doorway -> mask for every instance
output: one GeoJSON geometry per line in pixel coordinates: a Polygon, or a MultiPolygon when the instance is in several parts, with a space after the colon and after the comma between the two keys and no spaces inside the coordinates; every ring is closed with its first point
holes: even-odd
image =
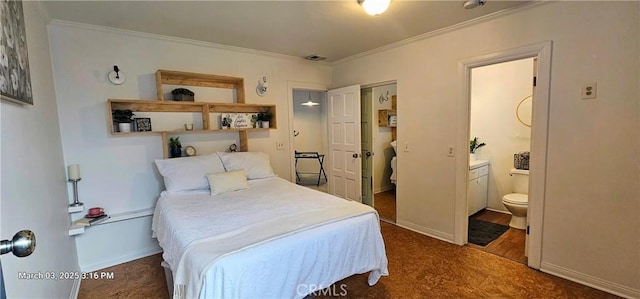
{"type": "Polygon", "coordinates": [[[388,222],[396,223],[396,193],[394,171],[397,159],[392,144],[397,138],[397,83],[386,83],[373,86],[365,86],[361,90],[362,170],[362,194],[363,202],[373,207],[378,213],[381,219],[388,222]]]}
{"type": "Polygon", "coordinates": [[[522,226],[515,222],[526,218],[528,175],[528,164],[520,163],[514,166],[514,154],[522,153],[529,157],[531,146],[531,109],[533,90],[534,67],[535,61],[533,57],[473,68],[471,72],[470,140],[475,140],[475,147],[470,147],[470,171],[468,187],[469,227],[469,246],[526,264],[527,260],[525,250],[526,244],[525,221],[521,221],[522,226]],[[526,199],[517,205],[515,215],[511,215],[513,208],[506,208],[502,198],[511,199],[517,193],[518,199],[526,199]],[[517,182],[521,183],[520,190],[514,190],[512,186],[517,182]],[[515,166],[519,168],[518,172],[514,173],[515,166]],[[519,217],[523,211],[525,217],[519,217]]]}
{"type": "MultiPolygon", "coordinates": [[[[396,83],[392,81],[359,87],[360,95],[360,135],[361,141],[360,154],[360,170],[367,167],[368,174],[362,176],[362,190],[361,194],[362,202],[376,208],[382,220],[395,223],[396,217],[396,190],[395,185],[392,181],[393,171],[391,166],[395,156],[395,151],[390,143],[397,138],[396,129],[397,120],[396,107],[396,83]],[[382,110],[385,114],[384,119],[387,123],[380,125],[378,121],[382,110]],[[389,115],[393,116],[390,120],[389,115]]],[[[291,120],[289,128],[291,132],[290,142],[292,150],[290,167],[292,171],[291,181],[321,191],[331,193],[332,174],[329,158],[329,108],[330,110],[328,88],[304,83],[290,82],[288,87],[291,92],[289,115],[291,120]],[[304,160],[296,157],[299,152],[316,152],[326,158],[322,166],[326,172],[329,182],[325,178],[323,173],[319,173],[320,169],[317,159],[304,160]],[[315,138],[315,142],[307,142],[306,138],[311,136],[315,138]],[[310,101],[317,102],[318,105],[302,105],[310,101]]]]}
{"type": "Polygon", "coordinates": [[[456,152],[457,156],[456,163],[457,167],[456,182],[457,187],[456,196],[455,221],[455,242],[459,244],[468,244],[469,206],[467,196],[469,191],[468,184],[471,177],[469,148],[471,133],[471,106],[472,72],[475,68],[528,58],[535,58],[537,61],[535,73],[535,88],[532,96],[531,143],[531,159],[529,165],[529,179],[527,215],[525,224],[527,235],[526,244],[527,265],[538,270],[541,264],[542,246],[544,193],[546,182],[546,175],[548,127],[548,117],[552,42],[548,41],[535,44],[488,54],[463,60],[459,63],[463,82],[464,96],[460,97],[460,118],[462,122],[456,143],[460,147],[456,152]]]}
{"type": "Polygon", "coordinates": [[[324,192],[328,192],[325,158],[328,153],[327,125],[327,93],[324,91],[305,89],[293,89],[293,98],[292,102],[293,112],[293,138],[295,182],[300,185],[324,192]]]}

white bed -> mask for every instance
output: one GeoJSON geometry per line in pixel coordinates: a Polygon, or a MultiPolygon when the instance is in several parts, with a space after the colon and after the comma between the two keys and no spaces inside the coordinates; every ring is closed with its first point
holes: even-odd
{"type": "Polygon", "coordinates": [[[275,176],[249,180],[247,189],[211,196],[209,189],[184,192],[163,192],[157,203],[152,226],[153,232],[164,251],[163,257],[170,267],[174,277],[174,298],[303,298],[309,293],[329,286],[337,281],[355,274],[369,272],[369,285],[375,284],[381,276],[388,276],[386,255],[377,213],[371,207],[299,186],[275,176]]]}

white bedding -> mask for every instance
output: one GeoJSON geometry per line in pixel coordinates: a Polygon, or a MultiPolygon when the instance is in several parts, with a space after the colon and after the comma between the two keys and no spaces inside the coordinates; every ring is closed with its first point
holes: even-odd
{"type": "Polygon", "coordinates": [[[163,192],[156,206],[152,229],[164,251],[163,256],[174,274],[174,288],[178,297],[195,298],[301,298],[311,292],[354,274],[370,272],[369,285],[375,284],[382,275],[387,275],[387,261],[377,215],[370,207],[296,185],[276,177],[249,181],[249,189],[210,196],[208,191],[194,191],[186,193],[175,193],[163,192]]]}

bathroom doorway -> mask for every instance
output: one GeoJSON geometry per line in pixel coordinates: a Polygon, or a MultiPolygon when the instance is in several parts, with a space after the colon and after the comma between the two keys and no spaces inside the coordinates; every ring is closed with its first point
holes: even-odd
{"type": "MultiPolygon", "coordinates": [[[[531,159],[529,165],[529,177],[527,215],[525,221],[526,243],[527,265],[538,270],[541,265],[543,225],[544,192],[546,184],[546,173],[547,155],[549,95],[550,85],[552,42],[546,41],[517,48],[500,51],[466,59],[460,61],[460,68],[462,76],[463,95],[460,99],[460,108],[461,129],[457,135],[456,145],[462,147],[455,151],[457,155],[456,162],[457,167],[456,182],[459,187],[456,193],[455,224],[456,222],[454,238],[457,244],[468,244],[469,216],[469,203],[470,181],[479,178],[483,170],[475,173],[469,169],[471,165],[469,152],[471,135],[471,126],[472,104],[471,100],[472,88],[472,73],[474,69],[487,66],[529,58],[536,58],[535,78],[529,77],[531,83],[535,82],[531,103],[531,159]]],[[[511,80],[508,78],[502,82],[500,90],[509,88],[511,80]]],[[[491,145],[487,142],[483,149],[492,146],[500,146],[492,142],[491,145]]],[[[517,107],[513,107],[513,118],[517,118],[516,113],[517,107]]],[[[482,137],[478,140],[482,144],[482,137]]]]}
{"type": "Polygon", "coordinates": [[[377,84],[373,86],[366,86],[361,89],[362,167],[363,202],[375,208],[382,220],[392,223],[396,223],[396,193],[394,171],[397,159],[391,143],[397,139],[397,86],[395,82],[389,83],[377,84]]]}
{"type": "MultiPolygon", "coordinates": [[[[514,154],[527,152],[527,159],[531,148],[531,113],[534,84],[534,58],[525,58],[475,68],[471,70],[470,131],[470,158],[468,191],[469,225],[468,230],[469,246],[526,264],[526,221],[521,221],[521,225],[516,225],[516,219],[512,220],[517,215],[526,217],[527,195],[526,184],[518,199],[526,199],[518,203],[518,212],[510,205],[508,209],[503,202],[505,195],[515,193],[511,186],[515,177],[528,179],[528,176],[511,175],[514,168],[514,154]]],[[[528,173],[528,159],[525,171],[528,173]]],[[[518,165],[520,169],[526,165],[518,165]]]]}

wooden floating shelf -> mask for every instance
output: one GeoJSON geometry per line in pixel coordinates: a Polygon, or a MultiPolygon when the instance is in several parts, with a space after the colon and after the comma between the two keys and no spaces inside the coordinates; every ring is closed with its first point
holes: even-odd
{"type": "Polygon", "coordinates": [[[267,131],[273,128],[247,128],[237,129],[231,128],[229,129],[218,129],[198,130],[194,130],[188,131],[184,130],[164,131],[158,131],[136,132],[113,132],[112,135],[119,136],[134,136],[157,135],[165,134],[172,135],[198,134],[217,133],[234,133],[242,131],[246,131],[250,132],[257,131],[267,131]]]}
{"type": "Polygon", "coordinates": [[[276,105],[272,104],[245,104],[244,78],[217,75],[165,70],[157,70],[156,75],[156,84],[158,100],[108,99],[107,104],[107,122],[111,136],[141,136],[160,135],[162,139],[164,158],[168,158],[168,147],[169,135],[215,133],[229,133],[233,132],[239,134],[239,151],[248,151],[248,132],[265,131],[277,128],[276,105]],[[189,131],[183,130],[135,132],[116,132],[114,128],[112,114],[114,110],[130,110],[134,112],[174,112],[201,113],[203,129],[189,131]],[[163,84],[186,86],[197,86],[230,89],[235,89],[236,103],[203,102],[179,101],[164,100],[163,84]],[[212,122],[211,113],[217,114],[228,113],[268,113],[272,115],[269,128],[246,128],[226,129],[210,128],[212,122]]]}
{"type": "Polygon", "coordinates": [[[156,73],[156,82],[159,101],[165,101],[161,85],[164,84],[190,86],[212,87],[214,88],[235,89],[237,92],[237,103],[244,103],[244,78],[217,75],[165,70],[158,70],[156,73]]]}

